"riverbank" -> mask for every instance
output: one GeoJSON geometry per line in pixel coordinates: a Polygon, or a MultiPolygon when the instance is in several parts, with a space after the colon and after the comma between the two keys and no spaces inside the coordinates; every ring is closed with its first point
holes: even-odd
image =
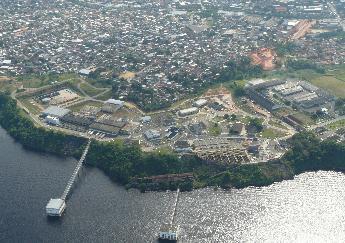
{"type": "MultiPolygon", "coordinates": [[[[185,190],[210,186],[219,186],[225,188],[241,188],[251,186],[266,186],[276,182],[288,179],[293,179],[295,175],[308,171],[326,170],[345,171],[345,145],[330,141],[320,141],[313,133],[301,133],[294,136],[291,140],[291,149],[278,161],[271,161],[266,163],[256,164],[223,166],[206,164],[195,156],[187,156],[180,158],[175,154],[166,151],[150,153],[143,152],[138,144],[126,144],[120,140],[108,142],[93,141],[86,159],[88,165],[99,168],[113,180],[123,185],[140,189],[141,191],[174,189],[180,187],[185,190]],[[139,183],[137,178],[166,174],[188,173],[193,173],[193,179],[189,181],[177,181],[161,183],[139,183]]],[[[86,139],[35,126],[22,110],[17,107],[16,102],[8,95],[0,93],[0,125],[14,138],[26,148],[37,151],[51,153],[62,156],[73,156],[78,158],[86,139]]]]}

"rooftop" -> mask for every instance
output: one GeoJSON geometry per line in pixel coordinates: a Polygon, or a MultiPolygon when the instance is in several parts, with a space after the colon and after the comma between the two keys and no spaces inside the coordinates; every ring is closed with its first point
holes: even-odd
{"type": "Polygon", "coordinates": [[[47,205],[46,208],[59,209],[60,209],[64,202],[64,200],[60,199],[50,199],[50,200],[47,205]]]}
{"type": "Polygon", "coordinates": [[[69,109],[63,108],[56,106],[50,106],[42,112],[44,115],[48,115],[57,117],[61,117],[69,113],[70,111],[69,109]]]}

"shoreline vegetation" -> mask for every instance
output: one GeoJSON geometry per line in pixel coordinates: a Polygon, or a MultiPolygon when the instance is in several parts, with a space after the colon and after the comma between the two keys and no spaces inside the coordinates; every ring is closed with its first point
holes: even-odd
{"type": "MultiPolygon", "coordinates": [[[[345,145],[330,140],[320,141],[313,133],[305,132],[294,135],[290,140],[291,148],[281,159],[264,163],[240,165],[225,165],[208,164],[193,155],[180,157],[175,154],[167,151],[159,152],[143,152],[138,144],[129,143],[119,140],[104,142],[93,140],[86,160],[87,165],[99,168],[114,181],[124,185],[128,188],[136,188],[143,192],[149,190],[173,190],[179,187],[184,191],[210,186],[226,188],[242,188],[252,186],[265,186],[288,179],[293,179],[295,175],[309,171],[328,170],[345,172],[345,145]],[[180,174],[189,173],[193,176],[187,180],[180,181],[160,182],[139,179],[166,174],[180,174]]],[[[21,109],[17,107],[16,101],[11,98],[9,94],[0,92],[0,125],[18,142],[28,149],[40,152],[44,152],[62,156],[72,156],[78,159],[86,142],[85,138],[70,135],[40,127],[36,127],[21,109]]]]}

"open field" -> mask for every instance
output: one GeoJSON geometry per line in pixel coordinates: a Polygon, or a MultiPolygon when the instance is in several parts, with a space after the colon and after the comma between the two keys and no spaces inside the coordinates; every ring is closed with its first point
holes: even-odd
{"type": "Polygon", "coordinates": [[[93,87],[87,83],[83,82],[85,83],[82,83],[80,84],[80,88],[88,95],[92,97],[96,95],[101,93],[102,91],[103,90],[99,90],[93,87]]]}
{"type": "Polygon", "coordinates": [[[0,82],[7,82],[11,80],[12,79],[6,76],[0,76],[0,82]]]}
{"type": "Polygon", "coordinates": [[[340,128],[345,127],[345,119],[338,121],[328,125],[327,127],[332,130],[336,130],[340,128]]]}
{"type": "Polygon", "coordinates": [[[32,99],[27,97],[28,98],[19,99],[22,104],[32,113],[35,115],[39,115],[40,114],[42,110],[40,108],[32,99]]]}
{"type": "Polygon", "coordinates": [[[286,134],[282,132],[275,129],[268,128],[266,129],[265,129],[260,133],[264,139],[265,138],[272,139],[282,137],[286,135],[286,134]]]}
{"type": "Polygon", "coordinates": [[[208,134],[212,136],[219,136],[221,134],[222,130],[220,126],[216,123],[215,123],[211,125],[210,126],[208,130],[208,134]]]}
{"type": "Polygon", "coordinates": [[[119,77],[127,80],[134,78],[136,74],[134,72],[126,71],[128,72],[124,72],[119,75],[119,77]]]}
{"type": "Polygon", "coordinates": [[[108,91],[103,94],[99,96],[98,95],[96,99],[105,101],[112,98],[112,91],[110,90],[108,91]]]}
{"type": "Polygon", "coordinates": [[[345,64],[342,65],[334,66],[334,69],[330,69],[328,72],[330,74],[334,75],[335,77],[336,78],[340,80],[345,82],[345,64]]]}
{"type": "Polygon", "coordinates": [[[70,83],[76,83],[80,80],[78,75],[73,73],[67,73],[65,74],[56,75],[52,74],[40,75],[31,74],[33,75],[28,75],[17,77],[17,81],[22,82],[24,88],[37,88],[48,85],[52,84],[52,82],[60,82],[64,81],[69,80],[70,83]]]}
{"type": "Polygon", "coordinates": [[[314,119],[313,121],[312,118],[310,116],[302,112],[297,112],[292,115],[294,116],[301,121],[303,121],[301,122],[305,125],[314,125],[315,123],[314,119]]]}
{"type": "Polygon", "coordinates": [[[332,94],[338,97],[345,98],[345,81],[340,80],[336,78],[333,76],[326,76],[327,75],[314,79],[312,79],[311,82],[312,83],[317,86],[326,90],[332,94]]]}
{"type": "Polygon", "coordinates": [[[83,107],[87,105],[89,106],[102,107],[103,105],[103,103],[95,101],[86,101],[81,103],[80,103],[73,106],[67,107],[71,110],[75,112],[76,112],[80,111],[83,107]]]}
{"type": "Polygon", "coordinates": [[[282,124],[278,122],[273,120],[269,120],[268,124],[275,127],[287,130],[288,128],[283,125],[282,124]]]}

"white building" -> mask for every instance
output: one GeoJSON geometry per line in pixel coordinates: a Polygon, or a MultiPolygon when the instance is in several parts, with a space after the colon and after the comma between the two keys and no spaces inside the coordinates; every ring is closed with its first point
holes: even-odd
{"type": "Polygon", "coordinates": [[[45,116],[50,116],[60,118],[69,113],[70,111],[69,109],[63,108],[56,106],[50,106],[41,113],[45,116]]]}
{"type": "Polygon", "coordinates": [[[60,125],[60,121],[59,118],[48,115],[45,119],[45,121],[47,124],[56,125],[54,126],[59,125],[60,125]]]}
{"type": "Polygon", "coordinates": [[[87,69],[81,69],[79,72],[79,74],[88,76],[91,72],[91,70],[87,69]]]}
{"type": "Polygon", "coordinates": [[[197,107],[201,107],[207,104],[208,101],[205,99],[200,99],[198,100],[193,103],[193,106],[197,107]]]}
{"type": "Polygon", "coordinates": [[[199,111],[197,107],[191,107],[193,108],[184,109],[179,111],[178,114],[180,116],[187,116],[198,113],[198,111],[199,111]]]}
{"type": "Polygon", "coordinates": [[[64,211],[66,207],[65,201],[62,199],[50,199],[50,200],[46,206],[46,212],[48,216],[61,216],[64,211]]]}
{"type": "Polygon", "coordinates": [[[111,104],[122,107],[123,105],[124,107],[124,101],[113,99],[107,99],[109,100],[105,101],[105,103],[111,104]]]}

